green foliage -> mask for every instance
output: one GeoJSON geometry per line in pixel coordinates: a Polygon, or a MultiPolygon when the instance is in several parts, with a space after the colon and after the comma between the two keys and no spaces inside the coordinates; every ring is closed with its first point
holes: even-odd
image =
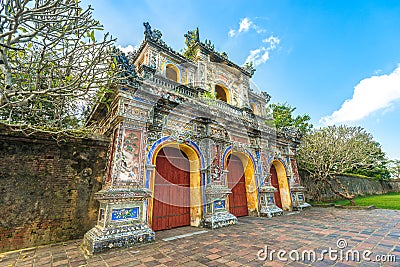
{"type": "Polygon", "coordinates": [[[293,112],[297,109],[286,103],[283,104],[279,103],[274,104],[270,104],[270,108],[272,112],[273,117],[275,126],[277,129],[281,129],[283,127],[295,127],[299,129],[303,134],[309,133],[313,127],[313,126],[310,122],[311,119],[309,115],[305,114],[294,117],[293,112]]]}
{"type": "MultiPolygon", "coordinates": [[[[388,193],[390,194],[380,195],[367,196],[359,197],[355,198],[354,200],[357,205],[364,206],[369,206],[373,205],[377,208],[385,209],[389,209],[400,210],[400,193],[388,193]]],[[[342,205],[349,205],[349,202],[346,200],[340,200],[335,202],[335,204],[342,205]]]]}
{"type": "Polygon", "coordinates": [[[379,180],[386,180],[391,178],[391,174],[388,168],[388,161],[385,157],[383,153],[381,154],[383,155],[379,155],[377,159],[376,165],[370,167],[365,169],[354,169],[349,172],[356,175],[358,175],[365,176],[371,178],[373,178],[379,180]]]}
{"type": "Polygon", "coordinates": [[[206,91],[199,96],[206,99],[216,100],[216,97],[215,92],[210,92],[206,91]]]}
{"type": "Polygon", "coordinates": [[[362,172],[372,171],[375,167],[380,166],[386,162],[385,158],[385,154],[382,150],[380,145],[374,140],[372,135],[360,127],[354,127],[342,125],[340,126],[330,126],[314,130],[304,137],[298,151],[298,162],[305,171],[313,172],[319,169],[327,174],[332,174],[339,175],[345,173],[351,173],[362,174],[362,172]]]}
{"type": "Polygon", "coordinates": [[[244,69],[245,68],[249,69],[254,68],[254,65],[252,61],[248,61],[250,62],[246,62],[244,65],[244,69]]]}
{"type": "Polygon", "coordinates": [[[189,46],[184,49],[183,54],[184,57],[193,61],[196,59],[197,51],[196,47],[194,46],[189,46]]]}
{"type": "Polygon", "coordinates": [[[95,35],[103,29],[99,22],[92,18],[92,8],[82,9],[79,1],[61,0],[50,0],[46,1],[34,0],[27,1],[19,0],[5,0],[0,7],[1,14],[11,10],[2,20],[2,28],[3,38],[0,38],[0,46],[3,50],[0,54],[0,116],[0,123],[13,128],[52,132],[61,132],[84,127],[84,121],[91,107],[103,99],[101,97],[115,80],[116,72],[111,66],[114,41],[105,34],[102,40],[96,40],[95,35]]]}
{"type": "Polygon", "coordinates": [[[188,32],[185,36],[186,38],[185,43],[186,47],[183,51],[183,56],[193,61],[196,59],[197,52],[196,43],[199,42],[199,31],[197,27],[195,30],[189,31],[188,32]]]}
{"type": "Polygon", "coordinates": [[[304,136],[297,155],[297,161],[301,169],[309,173],[310,177],[318,187],[324,184],[328,184],[334,193],[344,198],[351,200],[354,196],[350,194],[346,186],[337,179],[338,175],[349,173],[364,175],[381,179],[386,178],[387,171],[385,167],[386,162],[385,155],[380,146],[373,138],[371,134],[366,132],[362,127],[343,126],[330,126],[314,130],[304,136]]]}
{"type": "Polygon", "coordinates": [[[358,174],[347,172],[342,174],[345,176],[351,177],[355,177],[365,179],[371,179],[372,177],[367,176],[360,174],[358,174]]]}
{"type": "Polygon", "coordinates": [[[400,160],[396,160],[397,159],[393,160],[389,160],[387,164],[388,169],[390,174],[390,178],[396,179],[400,179],[400,160]]]}

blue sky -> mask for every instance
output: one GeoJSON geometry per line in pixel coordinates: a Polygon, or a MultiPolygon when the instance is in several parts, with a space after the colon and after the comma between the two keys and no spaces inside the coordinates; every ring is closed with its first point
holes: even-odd
{"type": "Polygon", "coordinates": [[[255,61],[257,71],[252,79],[260,89],[272,95],[272,102],[286,102],[295,107],[298,114],[308,113],[316,127],[333,124],[360,125],[373,134],[390,158],[400,158],[400,144],[399,140],[400,120],[400,1],[337,0],[323,1],[314,0],[270,1],[181,1],[99,0],[93,1],[83,0],[83,6],[91,4],[94,9],[94,17],[101,21],[107,31],[117,38],[117,44],[123,47],[139,45],[143,39],[143,22],[148,21],[152,27],[161,30],[165,42],[177,51],[184,48],[184,33],[199,26],[201,40],[210,39],[218,51],[225,51],[231,60],[241,65],[247,60],[255,61]]]}

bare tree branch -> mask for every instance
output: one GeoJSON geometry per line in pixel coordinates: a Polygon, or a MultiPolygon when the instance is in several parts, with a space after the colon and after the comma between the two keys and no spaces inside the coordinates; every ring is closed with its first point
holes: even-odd
{"type": "Polygon", "coordinates": [[[379,165],[381,165],[381,161],[385,156],[381,148],[373,139],[372,135],[368,133],[360,127],[336,126],[331,126],[315,130],[303,137],[298,153],[298,163],[300,167],[308,173],[315,183],[318,189],[322,184],[327,184],[333,192],[341,197],[349,200],[354,204],[353,199],[354,195],[350,194],[348,188],[336,177],[355,170],[367,170],[379,165]]]}
{"type": "Polygon", "coordinates": [[[112,52],[115,40],[105,34],[101,40],[96,40],[96,32],[103,30],[101,24],[92,18],[92,8],[82,9],[78,0],[2,0],[0,10],[0,120],[8,124],[20,124],[56,127],[70,127],[71,121],[82,116],[85,110],[92,105],[98,94],[110,87],[110,84],[116,81],[117,74],[112,65],[112,52]]]}

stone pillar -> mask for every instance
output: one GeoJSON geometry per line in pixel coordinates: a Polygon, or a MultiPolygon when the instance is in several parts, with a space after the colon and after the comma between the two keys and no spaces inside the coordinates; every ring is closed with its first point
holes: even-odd
{"type": "Polygon", "coordinates": [[[276,188],[272,186],[271,181],[272,176],[270,172],[271,167],[270,162],[267,158],[272,158],[272,155],[266,152],[262,151],[259,154],[259,162],[260,166],[258,175],[259,175],[258,179],[260,180],[259,195],[260,193],[260,216],[264,216],[271,217],[279,215],[283,215],[283,210],[277,206],[276,206],[274,197],[274,193],[278,191],[276,188]]]}
{"type": "Polygon", "coordinates": [[[293,155],[293,157],[290,157],[290,162],[293,180],[293,184],[291,186],[291,190],[293,209],[296,210],[301,210],[305,208],[312,206],[305,201],[305,196],[304,192],[307,191],[305,187],[301,186],[300,181],[299,173],[298,172],[296,160],[293,155]]]}
{"type": "Polygon", "coordinates": [[[83,242],[83,248],[89,254],[97,253],[110,249],[118,247],[128,247],[136,244],[153,241],[155,236],[154,231],[147,225],[147,199],[151,197],[151,191],[144,186],[144,175],[146,171],[145,162],[146,134],[146,126],[147,113],[143,106],[138,107],[138,103],[126,97],[128,95],[122,94],[117,96],[119,99],[119,115],[117,118],[118,122],[114,128],[108,166],[103,189],[96,193],[95,197],[100,203],[99,215],[97,225],[85,234],[83,242]]]}
{"type": "MultiPolygon", "coordinates": [[[[227,178],[228,170],[224,170],[222,167],[222,154],[223,142],[216,139],[206,138],[202,140],[202,146],[201,148],[205,156],[206,168],[202,171],[206,177],[205,193],[206,199],[206,211],[203,219],[201,223],[203,227],[214,229],[235,224],[237,223],[237,218],[227,210],[227,198],[231,191],[228,187],[228,183],[227,178]]],[[[210,136],[210,124],[206,126],[207,136],[210,136]]]]}

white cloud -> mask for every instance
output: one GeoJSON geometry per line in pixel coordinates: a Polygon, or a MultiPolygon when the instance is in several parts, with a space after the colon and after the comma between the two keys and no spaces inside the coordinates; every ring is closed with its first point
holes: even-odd
{"type": "Polygon", "coordinates": [[[270,49],[275,49],[278,44],[280,43],[280,39],[279,38],[272,35],[262,41],[265,43],[268,43],[270,45],[270,49]]]}
{"type": "Polygon", "coordinates": [[[242,32],[247,32],[251,29],[253,29],[259,34],[264,33],[267,31],[255,24],[254,23],[250,18],[246,17],[239,22],[239,27],[237,30],[233,29],[230,29],[228,33],[229,38],[230,37],[235,37],[233,36],[237,35],[242,32]]]}
{"type": "Polygon", "coordinates": [[[130,52],[136,51],[135,50],[139,47],[135,46],[129,45],[125,47],[123,47],[120,45],[118,45],[117,48],[121,50],[123,53],[128,54],[130,52]]]}
{"type": "Polygon", "coordinates": [[[253,50],[250,51],[250,53],[245,62],[253,62],[253,66],[257,66],[266,62],[269,58],[269,50],[266,49],[268,48],[262,47],[261,48],[253,50]]]}
{"type": "Polygon", "coordinates": [[[253,28],[257,31],[256,32],[259,34],[268,32],[266,30],[256,25],[255,24],[253,28]]]}
{"type": "Polygon", "coordinates": [[[240,23],[239,29],[238,31],[239,33],[243,31],[246,32],[248,31],[253,24],[253,22],[248,18],[246,17],[242,19],[240,23]]]}
{"type": "Polygon", "coordinates": [[[381,110],[385,111],[392,106],[395,102],[400,100],[400,63],[397,68],[391,73],[387,75],[373,76],[362,80],[354,87],[354,91],[352,99],[346,99],[339,110],[335,111],[330,115],[320,119],[320,123],[327,125],[331,125],[339,123],[358,121],[368,116],[374,112],[381,110]]]}
{"type": "Polygon", "coordinates": [[[270,51],[274,50],[280,42],[279,38],[272,35],[262,41],[265,43],[269,45],[267,46],[261,46],[260,48],[253,50],[251,50],[248,57],[247,57],[245,62],[253,62],[253,65],[256,66],[260,65],[264,63],[269,60],[270,56],[270,51]]]}

